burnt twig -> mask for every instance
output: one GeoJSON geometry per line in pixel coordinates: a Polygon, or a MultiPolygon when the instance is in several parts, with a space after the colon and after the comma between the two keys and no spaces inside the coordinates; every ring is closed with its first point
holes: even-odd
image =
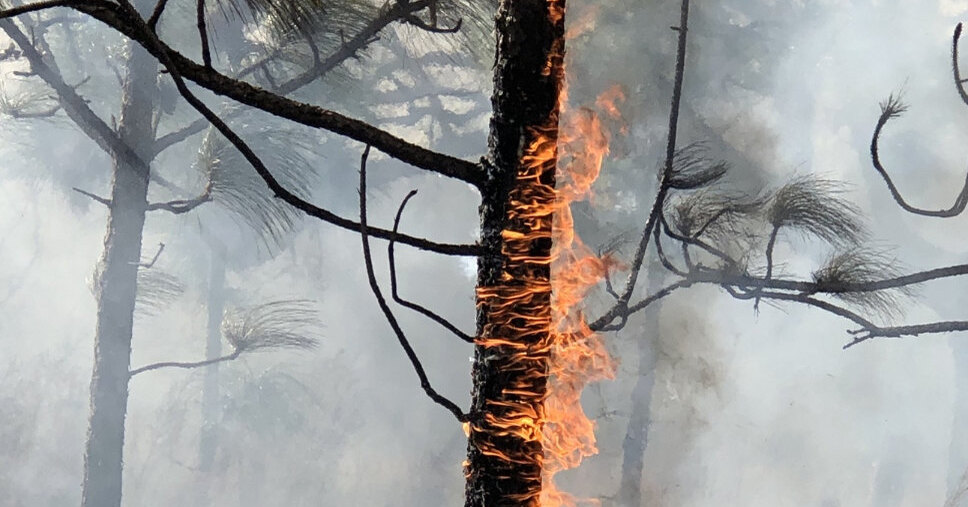
{"type": "Polygon", "coordinates": [[[449,411],[461,422],[465,422],[469,418],[455,403],[438,393],[432,386],[420,361],[405,335],[383,296],[376,279],[373,266],[368,237],[366,202],[366,163],[370,148],[368,144],[361,157],[360,172],[360,232],[363,248],[365,266],[370,287],[380,307],[412,365],[420,381],[421,387],[432,400],[449,411]]]}
{"type": "MultiPolygon", "coordinates": [[[[891,94],[888,99],[880,104],[881,111],[872,138],[870,146],[870,152],[873,165],[887,185],[895,202],[904,210],[917,215],[942,218],[954,217],[960,215],[965,209],[968,204],[968,174],[962,188],[953,205],[947,209],[937,210],[929,210],[912,206],[902,196],[881,162],[879,152],[879,141],[882,130],[889,120],[898,117],[907,110],[907,106],[902,102],[899,94],[891,94]]],[[[965,98],[965,92],[962,83],[957,83],[959,92],[965,98]]],[[[960,33],[960,23],[956,29],[955,48],[957,48],[957,37],[960,33]]],[[[956,61],[955,70],[956,81],[960,78],[956,61]]]]}
{"type": "MultiPolygon", "coordinates": [[[[394,249],[395,242],[392,237],[388,243],[388,258],[391,286],[391,293],[393,300],[402,306],[417,312],[432,320],[445,328],[462,340],[469,343],[474,343],[474,337],[460,330],[453,324],[438,314],[416,303],[406,300],[399,296],[398,291],[398,286],[396,274],[396,267],[394,249]]],[[[401,203],[395,217],[392,232],[397,235],[400,221],[405,207],[408,202],[417,192],[416,190],[411,190],[401,203]]]]}

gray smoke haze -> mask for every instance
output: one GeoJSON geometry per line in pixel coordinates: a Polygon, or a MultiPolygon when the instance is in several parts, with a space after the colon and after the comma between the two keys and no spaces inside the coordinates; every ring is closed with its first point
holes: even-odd
{"type": "MultiPolygon", "coordinates": [[[[246,226],[216,202],[186,218],[150,215],[142,250],[149,259],[160,241],[167,245],[156,266],[179,277],[187,291],[163,311],[136,319],[132,365],[204,359],[208,258],[200,232],[214,230],[230,249],[226,284],[231,306],[283,299],[312,299],[323,325],[317,350],[252,353],[220,367],[222,417],[213,468],[199,468],[203,371],[159,370],[132,379],[126,433],[124,504],[130,506],[386,505],[397,506],[461,505],[465,438],[452,416],[427,399],[367,286],[358,235],[304,219],[278,247],[256,247],[246,226]]],[[[742,302],[711,288],[693,288],[668,298],[653,320],[639,318],[607,340],[622,364],[616,381],[593,386],[585,393],[586,413],[597,415],[600,455],[561,477],[564,488],[608,502],[619,487],[624,439],[640,359],[654,361],[643,486],[645,505],[678,506],[747,505],[944,506],[951,474],[960,477],[968,465],[968,435],[962,435],[968,403],[958,401],[968,355],[963,334],[875,341],[842,352],[850,325],[816,310],[742,302]],[[651,341],[651,357],[639,358],[637,340],[651,341]]],[[[948,207],[964,180],[968,111],[952,88],[949,51],[952,27],[968,17],[968,1],[725,0],[694,5],[680,141],[706,141],[712,155],[732,163],[729,184],[740,189],[775,188],[796,175],[819,174],[851,183],[848,197],[868,214],[873,238],[908,270],[965,262],[964,217],[940,221],[900,212],[869,164],[867,149],[882,99],[901,89],[911,111],[886,127],[882,157],[907,199],[924,207],[948,207]]],[[[89,284],[103,245],[106,210],[69,190],[74,185],[103,195],[109,183],[110,160],[66,120],[18,120],[0,114],[0,452],[0,506],[78,505],[87,419],[95,304],[89,284]]],[[[594,8],[595,27],[568,42],[571,103],[584,104],[615,83],[623,86],[629,133],[614,144],[592,203],[575,219],[586,242],[596,246],[643,224],[655,185],[655,169],[663,153],[673,69],[678,2],[613,1],[569,4],[572,23],[594,8]]],[[[299,98],[363,117],[417,143],[473,160],[485,153],[491,62],[436,53],[424,39],[404,45],[396,40],[413,32],[402,27],[338,76],[299,93],[299,98]]],[[[405,212],[401,230],[447,242],[475,241],[478,198],[468,186],[417,172],[374,152],[370,165],[370,222],[388,228],[402,198],[412,189],[420,190],[405,212]]],[[[468,332],[473,330],[473,262],[397,248],[401,293],[434,309],[468,332]]],[[[398,315],[437,389],[462,406],[469,404],[471,347],[421,317],[400,308],[398,315]]],[[[308,131],[319,147],[312,199],[346,216],[355,216],[360,144],[308,131]]],[[[90,73],[93,82],[80,88],[104,119],[117,112],[116,79],[102,53],[118,39],[91,23],[78,28],[77,60],[55,53],[73,83],[90,73]]],[[[926,287],[905,303],[904,323],[966,318],[963,282],[946,280],[926,287]]],[[[810,239],[784,235],[776,253],[786,275],[808,277],[830,252],[810,239]]],[[[158,170],[185,188],[197,189],[198,135],[158,161],[158,170]]],[[[0,63],[4,94],[17,97],[38,84],[13,75],[22,65],[0,63]]],[[[373,243],[379,282],[389,292],[384,243],[373,243]]],[[[194,119],[183,104],[166,121],[168,129],[194,119]]],[[[598,293],[588,303],[594,316],[609,300],[598,293]]],[[[251,114],[246,123],[275,122],[266,115],[251,114]]],[[[153,197],[178,198],[162,188],[153,197]]]]}

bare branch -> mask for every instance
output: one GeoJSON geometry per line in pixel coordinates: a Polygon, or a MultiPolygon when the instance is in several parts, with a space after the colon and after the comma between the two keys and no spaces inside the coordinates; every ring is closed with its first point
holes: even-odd
{"type": "Polygon", "coordinates": [[[449,411],[461,422],[467,421],[468,417],[455,403],[440,394],[432,387],[420,361],[401,328],[383,296],[376,279],[373,266],[368,237],[366,202],[366,162],[370,149],[368,145],[361,156],[360,175],[360,232],[363,248],[365,266],[370,287],[380,307],[412,365],[420,381],[421,387],[432,400],[449,411]]]}
{"type": "Polygon", "coordinates": [[[73,190],[94,200],[110,208],[112,204],[111,200],[97,195],[93,193],[84,190],[76,187],[72,187],[73,190]]]}
{"type": "Polygon", "coordinates": [[[166,245],[162,242],[159,242],[159,247],[152,259],[152,260],[147,263],[140,263],[138,267],[149,269],[153,267],[163,251],[166,245]]]}
{"type": "Polygon", "coordinates": [[[953,74],[956,88],[961,98],[966,105],[968,105],[968,92],[966,92],[965,85],[966,80],[961,77],[958,54],[959,42],[963,27],[962,23],[958,23],[954,31],[952,46],[952,62],[953,74]]]}
{"type": "Polygon", "coordinates": [[[680,24],[678,28],[678,38],[675,75],[669,118],[669,126],[664,169],[660,176],[658,191],[632,262],[626,286],[617,305],[626,306],[634,291],[648,244],[652,235],[652,231],[661,213],[668,193],[672,187],[670,182],[674,171],[677,138],[678,120],[684,76],[688,24],[689,0],[682,0],[680,14],[680,24]]]}
{"type": "MultiPolygon", "coordinates": [[[[968,174],[962,188],[953,205],[949,209],[935,210],[929,210],[912,206],[902,196],[881,162],[879,152],[879,141],[882,130],[889,120],[900,116],[908,108],[902,102],[899,94],[891,94],[886,101],[881,103],[881,112],[872,137],[870,148],[871,159],[875,169],[886,183],[896,203],[904,210],[917,215],[932,217],[947,218],[958,216],[963,212],[968,204],[968,174]]],[[[958,83],[959,92],[968,104],[968,98],[965,94],[963,83],[958,83]]],[[[960,33],[961,23],[955,31],[955,58],[956,56],[957,40],[960,33]]],[[[955,61],[955,67],[956,82],[959,78],[957,61],[955,61]]]]}
{"type": "MultiPolygon", "coordinates": [[[[388,243],[388,257],[391,285],[391,294],[394,301],[403,306],[419,313],[436,322],[464,341],[470,343],[474,343],[475,338],[459,329],[447,320],[429,309],[413,302],[401,298],[398,293],[398,287],[396,273],[396,267],[394,250],[395,240],[391,238],[388,243]]],[[[392,231],[395,236],[398,232],[399,224],[405,207],[408,202],[417,192],[416,190],[411,190],[401,203],[395,217],[392,231]]]]}
{"type": "Polygon", "coordinates": [[[147,22],[147,23],[151,30],[155,30],[162,14],[163,14],[165,8],[168,0],[158,0],[154,8],[152,13],[147,22]]]}
{"type": "Polygon", "coordinates": [[[141,373],[145,372],[169,367],[187,369],[191,369],[205,366],[222,362],[230,361],[238,358],[243,351],[237,349],[230,354],[217,358],[194,362],[160,362],[147,365],[134,369],[129,372],[129,378],[141,373]]]}
{"type": "Polygon", "coordinates": [[[206,68],[212,68],[211,51],[210,52],[209,40],[205,18],[205,0],[196,0],[196,24],[199,35],[201,47],[203,64],[206,68]]]}
{"type": "Polygon", "coordinates": [[[615,331],[624,327],[629,317],[635,313],[643,310],[653,303],[670,295],[678,289],[691,287],[694,283],[692,280],[684,279],[665,287],[653,294],[632,305],[620,308],[614,308],[608,313],[590,323],[589,328],[594,331],[615,331]],[[616,318],[621,320],[618,324],[611,324],[616,318]]]}
{"type": "MultiPolygon", "coordinates": [[[[766,261],[767,262],[766,269],[765,280],[771,280],[774,266],[773,253],[780,228],[780,224],[774,224],[770,234],[765,253],[766,261]]],[[[756,297],[754,304],[754,312],[759,310],[760,297],[756,297]]]]}
{"type": "Polygon", "coordinates": [[[870,339],[879,337],[890,338],[901,338],[905,336],[916,336],[924,334],[938,334],[964,331],[968,331],[968,321],[944,321],[914,325],[878,327],[880,326],[865,327],[861,329],[849,332],[856,338],[842,348],[846,349],[870,339]]]}
{"type": "Polygon", "coordinates": [[[36,12],[58,7],[76,7],[80,2],[77,0],[44,0],[46,1],[35,2],[6,9],[0,10],[0,19],[5,19],[33,12],[36,12]]]}

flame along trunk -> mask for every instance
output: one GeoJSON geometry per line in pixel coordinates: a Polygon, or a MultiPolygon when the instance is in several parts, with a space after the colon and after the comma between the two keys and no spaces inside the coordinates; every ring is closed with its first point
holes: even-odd
{"type": "Polygon", "coordinates": [[[469,438],[466,474],[465,507],[541,506],[544,455],[542,428],[552,346],[552,229],[556,199],[556,177],[559,101],[563,79],[564,33],[564,0],[502,0],[497,15],[497,50],[489,143],[488,178],[481,205],[482,244],[491,252],[479,261],[477,298],[478,310],[478,338],[473,365],[473,395],[470,419],[464,426],[469,438]]]}

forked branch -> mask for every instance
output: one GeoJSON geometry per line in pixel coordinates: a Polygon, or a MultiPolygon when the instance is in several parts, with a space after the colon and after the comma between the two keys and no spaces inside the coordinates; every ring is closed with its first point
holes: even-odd
{"type": "MultiPolygon", "coordinates": [[[[438,314],[419,304],[406,300],[399,296],[397,279],[394,247],[395,241],[391,238],[388,243],[388,258],[391,286],[391,293],[393,300],[402,306],[417,312],[432,320],[448,330],[462,340],[469,343],[474,343],[474,337],[462,331],[453,324],[438,314]]],[[[415,190],[411,190],[401,203],[396,214],[392,231],[394,235],[398,234],[399,224],[405,207],[408,202],[418,192],[415,190]]]]}
{"type": "Polygon", "coordinates": [[[370,149],[368,145],[361,156],[359,197],[360,205],[360,233],[362,242],[365,266],[369,284],[380,308],[406,354],[420,381],[421,387],[432,400],[449,411],[461,422],[465,422],[469,418],[456,404],[436,391],[432,386],[419,359],[382,294],[375,276],[368,236],[366,201],[366,163],[370,149]]]}

